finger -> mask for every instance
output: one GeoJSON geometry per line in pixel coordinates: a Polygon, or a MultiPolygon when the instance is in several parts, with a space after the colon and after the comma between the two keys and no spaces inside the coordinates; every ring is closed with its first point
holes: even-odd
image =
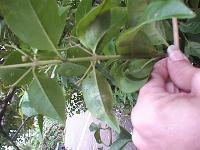
{"type": "Polygon", "coordinates": [[[174,46],[170,46],[168,49],[168,53],[169,57],[167,62],[169,74],[171,79],[176,85],[179,89],[186,91],[192,91],[192,89],[194,89],[193,91],[195,92],[200,90],[200,82],[199,69],[196,68],[192,66],[192,65],[186,58],[181,51],[174,46]]]}
{"type": "Polygon", "coordinates": [[[149,81],[140,91],[140,95],[155,94],[159,93],[166,92],[166,90],[165,86],[166,82],[168,79],[167,61],[167,59],[166,58],[164,59],[163,59],[155,64],[153,71],[151,75],[151,79],[149,81]]]}
{"type": "Polygon", "coordinates": [[[166,83],[166,88],[167,92],[174,94],[175,93],[179,93],[180,91],[178,87],[170,80],[166,83]]]}

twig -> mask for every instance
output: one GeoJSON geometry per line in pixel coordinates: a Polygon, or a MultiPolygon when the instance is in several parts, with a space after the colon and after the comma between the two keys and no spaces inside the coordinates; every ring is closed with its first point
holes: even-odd
{"type": "Polygon", "coordinates": [[[73,44],[75,44],[71,46],[76,46],[81,49],[87,53],[91,55],[94,55],[90,52],[88,52],[90,51],[86,49],[79,44],[78,44],[73,41],[70,42],[73,44]]]}
{"type": "Polygon", "coordinates": [[[2,123],[3,117],[5,114],[6,110],[8,106],[8,104],[12,99],[15,93],[16,88],[15,87],[13,88],[14,87],[10,88],[10,89],[5,99],[3,100],[4,104],[4,105],[0,113],[0,131],[3,135],[15,148],[15,149],[20,150],[9,136],[10,135],[7,135],[2,126],[2,123]]]}
{"type": "Polygon", "coordinates": [[[16,64],[10,65],[0,65],[0,69],[16,68],[27,67],[35,67],[49,65],[54,64],[52,65],[59,64],[60,64],[64,62],[69,62],[73,63],[78,62],[95,61],[102,60],[102,61],[105,60],[116,59],[123,58],[119,55],[110,55],[106,56],[98,55],[94,55],[90,57],[85,57],[73,58],[69,58],[65,61],[59,60],[48,60],[40,61],[36,61],[29,63],[16,64]]]}
{"type": "Polygon", "coordinates": [[[17,46],[10,44],[12,45],[6,44],[4,45],[7,47],[13,48],[23,55],[27,57],[32,61],[34,60],[30,57],[30,56],[20,49],[16,47],[17,46]]]}
{"type": "Polygon", "coordinates": [[[28,69],[15,83],[14,83],[9,87],[14,87],[21,81],[31,72],[32,68],[28,69]]]}
{"type": "Polygon", "coordinates": [[[10,89],[7,96],[6,97],[3,101],[4,105],[0,113],[0,126],[3,118],[3,117],[5,114],[8,104],[12,99],[13,95],[14,96],[16,88],[15,87],[13,88],[14,87],[10,88],[10,89]]]}
{"type": "Polygon", "coordinates": [[[24,121],[20,126],[16,132],[12,137],[11,140],[14,141],[16,140],[18,134],[25,125],[27,122],[31,117],[27,117],[24,121]]]}
{"type": "Polygon", "coordinates": [[[13,141],[6,133],[1,125],[0,126],[0,131],[4,137],[6,139],[11,143],[16,150],[21,150],[19,148],[13,141]]]}
{"type": "Polygon", "coordinates": [[[177,18],[172,18],[173,30],[174,41],[174,45],[179,49],[180,49],[179,36],[178,22],[177,18]]]}
{"type": "Polygon", "coordinates": [[[93,64],[91,63],[90,65],[84,74],[75,84],[79,86],[80,85],[82,81],[86,76],[90,70],[93,64]]]}

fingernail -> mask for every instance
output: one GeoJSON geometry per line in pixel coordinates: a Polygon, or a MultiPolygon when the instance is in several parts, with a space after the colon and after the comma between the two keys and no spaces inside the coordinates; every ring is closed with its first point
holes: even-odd
{"type": "Polygon", "coordinates": [[[173,45],[169,46],[167,50],[169,58],[173,61],[176,61],[187,60],[185,56],[178,48],[173,45]]]}

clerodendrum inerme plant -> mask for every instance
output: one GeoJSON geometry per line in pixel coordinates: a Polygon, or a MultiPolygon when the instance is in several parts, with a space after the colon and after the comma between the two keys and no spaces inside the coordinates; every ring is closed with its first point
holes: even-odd
{"type": "Polygon", "coordinates": [[[66,83],[62,81],[62,77],[72,78],[77,77],[76,85],[82,89],[84,100],[88,109],[92,115],[108,124],[108,126],[119,133],[120,129],[119,124],[112,112],[113,100],[112,87],[117,87],[122,91],[126,93],[132,93],[138,91],[148,80],[154,63],[165,56],[165,49],[173,42],[171,18],[179,18],[180,32],[181,48],[185,48],[185,54],[193,60],[197,60],[200,56],[197,50],[200,46],[198,37],[200,33],[199,0],[184,0],[186,1],[175,0],[103,0],[100,5],[94,7],[92,0],[81,0],[77,8],[71,7],[65,3],[67,1],[45,0],[0,0],[0,13],[2,17],[0,21],[0,44],[4,46],[6,50],[1,50],[0,54],[2,65],[0,65],[0,78],[3,84],[1,85],[3,89],[11,89],[15,87],[23,89],[24,95],[21,104],[25,101],[30,110],[28,116],[44,115],[58,120],[64,123],[65,117],[65,104],[66,100],[65,93],[63,89],[66,83]],[[10,31],[12,38],[5,36],[5,29],[10,31]]]}

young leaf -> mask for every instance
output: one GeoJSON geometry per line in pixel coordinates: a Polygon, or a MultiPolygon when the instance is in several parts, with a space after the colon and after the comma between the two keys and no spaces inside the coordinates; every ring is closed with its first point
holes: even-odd
{"type": "Polygon", "coordinates": [[[79,4],[79,5],[76,12],[75,17],[76,23],[77,23],[89,12],[92,8],[92,1],[90,0],[82,0],[79,4]]]}
{"type": "Polygon", "coordinates": [[[123,150],[123,149],[128,143],[132,141],[131,138],[131,134],[123,128],[121,126],[121,129],[120,127],[121,131],[119,135],[117,140],[111,145],[110,150],[123,150]]]}
{"type": "Polygon", "coordinates": [[[61,36],[63,31],[63,26],[64,28],[60,15],[59,17],[57,5],[55,0],[47,0],[49,1],[41,0],[6,0],[0,0],[0,11],[2,11],[4,18],[6,22],[9,26],[12,31],[23,41],[33,47],[42,50],[54,50],[57,54],[57,52],[56,48],[61,36]]]}
{"type": "Polygon", "coordinates": [[[113,97],[111,88],[107,81],[99,72],[94,69],[84,80],[82,84],[83,96],[87,107],[90,112],[97,118],[101,120],[106,122],[111,128],[118,132],[120,131],[118,122],[115,117],[113,113],[112,114],[113,97]]]}
{"type": "Polygon", "coordinates": [[[31,83],[29,87],[28,92],[31,103],[31,104],[39,114],[45,115],[51,118],[55,119],[64,123],[65,117],[65,99],[62,90],[59,85],[56,81],[45,76],[43,76],[35,75],[34,78],[35,78],[31,83]]]}
{"type": "Polygon", "coordinates": [[[59,72],[57,73],[63,76],[69,77],[74,76],[80,76],[84,74],[87,68],[81,65],[76,64],[72,63],[64,63],[60,65],[57,71],[59,72]]]}
{"type": "Polygon", "coordinates": [[[28,117],[34,116],[38,114],[36,110],[32,107],[29,99],[28,93],[25,91],[23,96],[22,97],[20,101],[20,105],[22,113],[28,117]]]}

